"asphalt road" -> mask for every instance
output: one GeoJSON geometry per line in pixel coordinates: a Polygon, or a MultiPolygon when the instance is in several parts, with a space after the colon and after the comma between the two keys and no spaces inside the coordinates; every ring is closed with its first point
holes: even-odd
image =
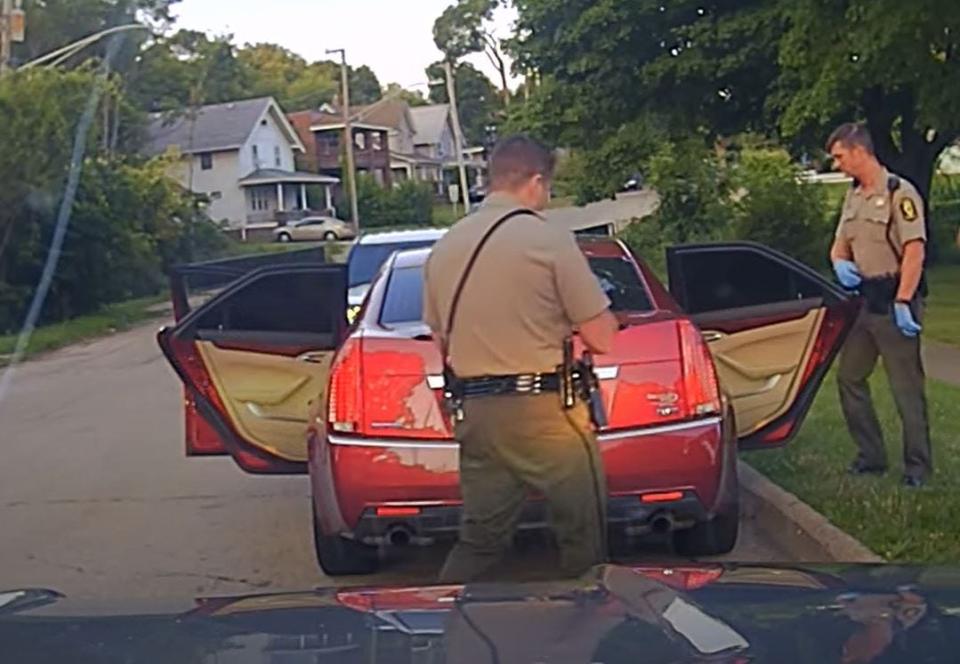
{"type": "MultiPolygon", "coordinates": [[[[375,576],[336,581],[324,577],[314,561],[309,526],[308,484],[305,477],[253,477],[237,469],[229,458],[186,458],[183,454],[183,430],[179,383],[156,347],[154,334],[159,322],[81,346],[72,347],[19,366],[9,393],[0,397],[0,589],[41,586],[84,598],[172,598],[308,589],[319,586],[356,584],[430,583],[443,559],[439,549],[412,552],[375,576]]],[[[743,561],[783,561],[789,559],[748,521],[743,530],[739,547],[728,559],[743,561]]],[[[510,567],[516,570],[543,568],[548,549],[535,542],[519,551],[510,567]]],[[[653,545],[629,560],[670,560],[668,551],[653,545]]]]}

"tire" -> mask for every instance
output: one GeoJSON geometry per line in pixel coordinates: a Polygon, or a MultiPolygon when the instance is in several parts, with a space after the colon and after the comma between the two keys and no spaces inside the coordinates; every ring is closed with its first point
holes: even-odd
{"type": "Polygon", "coordinates": [[[739,507],[739,502],[735,502],[727,511],[717,514],[712,520],[699,523],[688,529],[677,531],[673,537],[675,550],[677,554],[688,557],[712,556],[726,554],[733,550],[738,539],[740,518],[739,507]]]}
{"type": "Polygon", "coordinates": [[[330,536],[322,533],[316,515],[316,508],[314,505],[313,528],[315,549],[317,560],[324,573],[331,576],[371,574],[377,571],[379,567],[378,549],[374,547],[353,541],[337,535],[330,536]]]}
{"type": "Polygon", "coordinates": [[[335,241],[339,239],[337,235],[334,231],[328,231],[324,233],[323,238],[326,241],[335,241]]]}
{"type": "Polygon", "coordinates": [[[284,232],[279,234],[277,238],[279,242],[284,243],[288,243],[292,241],[292,236],[288,233],[284,232]]]}

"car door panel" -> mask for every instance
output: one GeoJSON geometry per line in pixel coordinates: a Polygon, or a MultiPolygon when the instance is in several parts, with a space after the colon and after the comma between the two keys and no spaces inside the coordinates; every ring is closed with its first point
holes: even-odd
{"type": "Polygon", "coordinates": [[[299,462],[306,462],[305,432],[308,412],[313,401],[324,398],[332,352],[316,352],[311,357],[323,356],[323,361],[306,361],[299,356],[289,356],[282,353],[254,352],[221,348],[210,342],[199,342],[198,347],[202,358],[237,430],[245,439],[282,459],[299,462]]]}
{"type": "Polygon", "coordinates": [[[175,328],[162,330],[159,337],[162,348],[186,386],[188,420],[188,453],[217,454],[216,440],[247,471],[259,473],[305,472],[307,415],[313,401],[323,399],[332,356],[345,334],[346,269],[340,265],[264,267],[241,279],[180,321],[175,328]],[[191,407],[205,424],[189,423],[191,407]],[[191,441],[189,435],[203,435],[202,439],[191,441]]]}
{"type": "Polygon", "coordinates": [[[671,293],[700,328],[712,352],[721,387],[733,403],[740,447],[767,447],[784,444],[796,434],[823,379],[858,312],[859,304],[806,266],[774,250],[749,242],[674,247],[667,251],[671,293]]]}
{"type": "Polygon", "coordinates": [[[716,369],[724,390],[734,402],[738,436],[744,436],[762,427],[767,421],[785,412],[796,395],[801,368],[805,366],[823,316],[822,309],[811,309],[803,318],[760,326],[733,333],[718,332],[708,343],[714,356],[716,369]]]}

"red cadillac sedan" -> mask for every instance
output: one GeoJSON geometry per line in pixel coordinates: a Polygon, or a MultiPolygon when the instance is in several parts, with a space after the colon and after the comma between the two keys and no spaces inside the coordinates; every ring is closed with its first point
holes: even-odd
{"type": "MultiPolygon", "coordinates": [[[[310,473],[316,549],[320,565],[329,575],[373,572],[388,547],[425,545],[455,537],[459,520],[458,451],[440,401],[442,387],[440,355],[422,318],[422,270],[429,248],[394,253],[383,266],[351,328],[345,325],[346,285],[343,266],[311,263],[287,256],[283,265],[188,265],[173,276],[178,325],[161,331],[158,340],[185,386],[187,454],[229,454],[249,473],[310,473]],[[202,292],[214,296],[192,312],[188,303],[202,292]],[[188,293],[190,280],[212,274],[216,277],[188,293]]],[[[742,243],[678,246],[667,251],[668,288],[624,245],[615,239],[582,237],[578,241],[622,325],[611,353],[597,357],[597,370],[610,423],[598,434],[608,485],[608,524],[614,536],[671,535],[677,552],[691,557],[726,553],[736,545],[739,519],[736,461],[738,448],[776,447],[789,441],[798,429],[857,312],[857,304],[812,269],[761,245],[742,243]]],[[[531,495],[519,527],[545,528],[544,503],[531,495]]]]}

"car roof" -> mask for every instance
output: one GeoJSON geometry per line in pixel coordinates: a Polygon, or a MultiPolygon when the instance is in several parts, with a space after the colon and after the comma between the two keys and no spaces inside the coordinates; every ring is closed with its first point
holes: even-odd
{"type": "MultiPolygon", "coordinates": [[[[626,257],[628,253],[621,241],[614,238],[603,237],[578,236],[576,240],[581,249],[587,257],[608,258],[619,258],[626,257]]],[[[431,247],[425,247],[398,251],[395,256],[393,267],[398,268],[420,267],[426,263],[432,249],[431,247]]]]}
{"type": "Polygon", "coordinates": [[[364,235],[358,240],[358,244],[365,245],[390,244],[406,242],[436,241],[444,235],[448,230],[444,228],[431,228],[425,229],[373,233],[364,235]]]}

